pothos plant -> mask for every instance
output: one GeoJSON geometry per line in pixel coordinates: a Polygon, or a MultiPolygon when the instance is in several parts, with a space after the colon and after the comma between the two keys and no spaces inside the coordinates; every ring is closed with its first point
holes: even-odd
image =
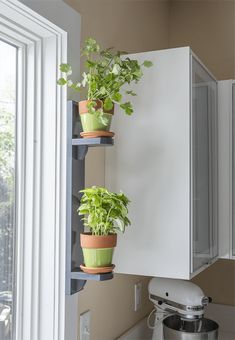
{"type": "Polygon", "coordinates": [[[126,226],[130,225],[130,221],[127,216],[128,214],[128,205],[130,201],[122,192],[118,193],[114,193],[109,191],[105,188],[93,186],[93,187],[79,191],[83,194],[81,200],[81,204],[78,209],[79,215],[84,215],[84,225],[88,227],[93,235],[104,235],[115,234],[119,231],[124,232],[126,226]]]}
{"type": "MultiPolygon", "coordinates": [[[[83,88],[87,90],[88,112],[93,114],[96,113],[104,125],[108,124],[107,118],[105,118],[104,111],[109,111],[113,109],[114,103],[120,106],[128,116],[133,113],[133,107],[130,101],[123,102],[121,92],[123,89],[124,85],[129,85],[134,82],[137,83],[143,75],[143,67],[151,67],[153,62],[146,60],[141,64],[136,60],[131,59],[127,57],[122,56],[127,53],[120,51],[114,52],[113,48],[101,49],[99,45],[94,38],[89,38],[85,41],[85,45],[82,51],[82,56],[86,57],[85,63],[86,71],[82,73],[82,78],[80,82],[71,80],[72,70],[71,64],[61,64],[60,69],[63,75],[58,81],[58,85],[65,85],[74,90],[79,92],[83,88]],[[101,108],[95,110],[96,100],[100,100],[102,104],[101,108]]],[[[127,95],[136,96],[136,93],[128,87],[125,91],[127,95]]]]}

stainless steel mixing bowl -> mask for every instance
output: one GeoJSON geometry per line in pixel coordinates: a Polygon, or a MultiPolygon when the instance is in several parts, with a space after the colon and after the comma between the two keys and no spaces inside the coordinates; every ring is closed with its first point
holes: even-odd
{"type": "Polygon", "coordinates": [[[174,315],[166,318],[163,322],[163,330],[164,340],[218,340],[218,329],[219,327],[217,323],[211,320],[204,318],[196,320],[189,320],[183,319],[176,315],[174,315]]]}

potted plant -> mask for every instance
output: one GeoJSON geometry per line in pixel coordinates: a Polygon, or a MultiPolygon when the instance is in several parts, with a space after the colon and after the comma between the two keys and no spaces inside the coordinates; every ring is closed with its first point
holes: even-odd
{"type": "Polygon", "coordinates": [[[130,202],[128,198],[122,193],[114,193],[109,191],[105,188],[93,186],[80,191],[82,194],[81,203],[78,209],[78,215],[84,215],[84,225],[89,228],[90,232],[85,232],[80,235],[81,246],[83,251],[84,261],[84,266],[81,266],[82,270],[91,273],[111,272],[113,268],[112,262],[113,252],[117,242],[117,232],[119,231],[124,232],[126,226],[130,225],[130,222],[127,216],[128,214],[128,205],[130,202]]]}
{"type": "MultiPolygon", "coordinates": [[[[93,38],[89,38],[85,41],[85,45],[82,51],[82,55],[86,58],[85,63],[86,71],[82,73],[82,78],[81,82],[75,82],[71,80],[72,68],[69,64],[60,64],[60,70],[64,76],[57,81],[60,86],[66,85],[74,90],[79,92],[84,87],[87,93],[86,100],[79,101],[79,111],[84,132],[81,136],[86,137],[93,137],[110,135],[109,131],[112,117],[114,113],[114,104],[118,105],[128,115],[133,114],[133,107],[130,101],[122,102],[122,93],[124,85],[129,85],[134,82],[137,83],[143,75],[143,67],[151,67],[153,62],[146,60],[141,64],[136,60],[131,59],[127,56],[123,57],[124,52],[114,52],[112,48],[101,50],[97,42],[93,38]]],[[[137,96],[129,87],[125,92],[131,96],[137,96]]]]}

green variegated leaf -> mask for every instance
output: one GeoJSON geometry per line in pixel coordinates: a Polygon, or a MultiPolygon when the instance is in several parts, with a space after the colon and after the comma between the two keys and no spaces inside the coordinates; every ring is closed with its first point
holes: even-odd
{"type": "Polygon", "coordinates": [[[64,63],[63,62],[60,66],[60,71],[64,73],[67,73],[72,71],[72,69],[71,65],[64,63]]]}
{"type": "Polygon", "coordinates": [[[153,62],[146,60],[145,60],[143,64],[144,66],[148,68],[153,66],[153,62]]]}
{"type": "Polygon", "coordinates": [[[67,84],[67,80],[63,78],[61,78],[57,80],[57,84],[62,86],[66,84],[67,84]]]}
{"type": "Polygon", "coordinates": [[[104,102],[104,109],[108,111],[112,109],[113,107],[113,103],[111,99],[110,98],[106,98],[104,102]]]}
{"type": "Polygon", "coordinates": [[[136,92],[135,94],[131,89],[130,91],[126,91],[126,94],[133,96],[137,96],[136,92]]]}
{"type": "Polygon", "coordinates": [[[118,92],[114,93],[112,96],[112,100],[115,102],[119,103],[121,101],[122,97],[122,95],[118,92]]]}
{"type": "Polygon", "coordinates": [[[120,71],[121,68],[119,64],[114,64],[112,71],[113,74],[118,75],[120,71]]]}
{"type": "Polygon", "coordinates": [[[120,105],[120,107],[124,110],[127,115],[132,115],[133,111],[133,108],[131,103],[130,102],[126,102],[126,103],[120,105]]]}
{"type": "Polygon", "coordinates": [[[95,66],[96,66],[96,62],[89,60],[86,61],[86,66],[89,68],[91,68],[95,66]]]}
{"type": "Polygon", "coordinates": [[[104,86],[103,85],[100,89],[100,94],[103,95],[106,93],[106,90],[104,86]]]}

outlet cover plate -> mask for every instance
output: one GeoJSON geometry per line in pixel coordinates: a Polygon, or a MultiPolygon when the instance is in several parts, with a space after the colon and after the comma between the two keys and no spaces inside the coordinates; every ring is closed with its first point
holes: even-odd
{"type": "Polygon", "coordinates": [[[80,340],[90,340],[90,323],[91,313],[89,310],[80,315],[80,340]]]}
{"type": "Polygon", "coordinates": [[[137,283],[134,286],[134,311],[138,311],[141,307],[142,301],[142,283],[141,281],[137,283]]]}

